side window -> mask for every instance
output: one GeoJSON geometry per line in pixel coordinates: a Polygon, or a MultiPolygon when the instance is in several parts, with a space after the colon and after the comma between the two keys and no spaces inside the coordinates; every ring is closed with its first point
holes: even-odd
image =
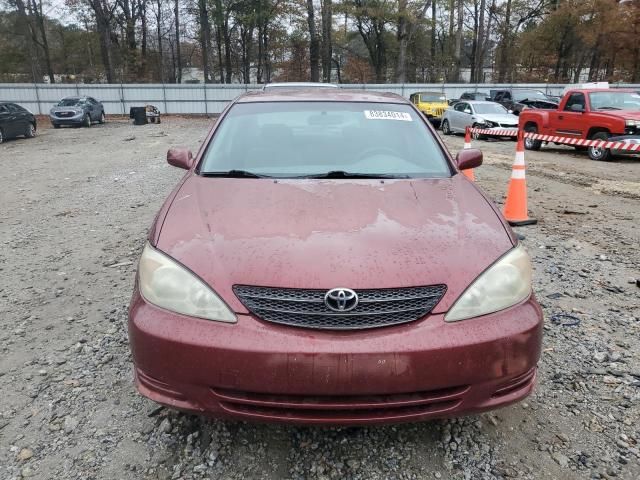
{"type": "Polygon", "coordinates": [[[565,105],[564,110],[567,111],[575,111],[573,106],[576,105],[580,107],[580,110],[585,110],[585,97],[583,93],[572,93],[569,97],[565,105]]]}
{"type": "Polygon", "coordinates": [[[412,94],[410,97],[410,101],[415,104],[419,103],[418,102],[418,96],[416,94],[412,94]]]}
{"type": "Polygon", "coordinates": [[[0,105],[0,114],[4,114],[8,113],[8,108],[4,105],[0,105]]]}
{"type": "Polygon", "coordinates": [[[468,104],[464,104],[464,113],[469,114],[473,114],[471,106],[468,104]]]}
{"type": "Polygon", "coordinates": [[[456,111],[463,112],[464,108],[466,104],[464,102],[460,102],[460,103],[455,104],[454,108],[456,111]]]}
{"type": "Polygon", "coordinates": [[[15,105],[11,104],[7,104],[6,106],[9,112],[17,113],[21,110],[15,105]]]}

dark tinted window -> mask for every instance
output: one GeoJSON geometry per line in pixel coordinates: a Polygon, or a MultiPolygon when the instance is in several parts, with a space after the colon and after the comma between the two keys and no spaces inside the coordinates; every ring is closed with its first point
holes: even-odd
{"type": "Polygon", "coordinates": [[[583,93],[574,93],[569,96],[569,97],[565,105],[564,110],[570,111],[571,110],[573,105],[579,105],[584,111],[585,107],[585,97],[583,93]]]}
{"type": "Polygon", "coordinates": [[[0,105],[0,114],[6,113],[5,114],[9,112],[9,111],[6,105],[0,105]]]}

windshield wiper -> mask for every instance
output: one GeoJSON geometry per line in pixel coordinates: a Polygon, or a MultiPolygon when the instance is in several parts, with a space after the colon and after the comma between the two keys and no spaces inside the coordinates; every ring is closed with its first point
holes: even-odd
{"type": "Polygon", "coordinates": [[[296,178],[329,179],[341,179],[345,178],[352,179],[406,179],[411,178],[409,175],[395,174],[367,173],[348,172],[341,170],[335,170],[324,173],[313,174],[302,176],[296,178]]]}
{"type": "Polygon", "coordinates": [[[200,172],[201,175],[207,177],[216,177],[239,178],[273,178],[269,176],[244,170],[240,170],[232,169],[233,170],[224,171],[204,172],[200,172]]]}
{"type": "Polygon", "coordinates": [[[597,107],[597,110],[622,110],[622,109],[618,107],[608,106],[604,106],[602,107],[597,107]]]}

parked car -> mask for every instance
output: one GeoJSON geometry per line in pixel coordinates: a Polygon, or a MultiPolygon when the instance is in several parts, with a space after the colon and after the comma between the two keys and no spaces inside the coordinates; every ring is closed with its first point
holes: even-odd
{"type": "Polygon", "coordinates": [[[483,92],[471,91],[469,92],[464,92],[460,97],[459,101],[465,100],[486,101],[490,101],[492,100],[490,94],[487,92],[483,92]]]}
{"type": "Polygon", "coordinates": [[[29,111],[17,104],[8,102],[0,102],[0,143],[7,139],[22,136],[26,138],[33,138],[36,134],[37,125],[35,116],[29,111]]]}
{"type": "Polygon", "coordinates": [[[211,129],[196,157],[186,149],[170,149],[166,160],[186,173],[157,214],[141,256],[129,314],[129,335],[138,392],[171,408],[220,417],[309,424],[364,424],[413,421],[484,411],[517,402],[533,391],[541,348],[542,314],[531,287],[531,265],[527,254],[492,201],[459,171],[481,165],[483,153],[469,148],[452,158],[424,116],[403,97],[387,93],[318,89],[301,97],[298,92],[249,92],[234,100],[211,129]]]}
{"type": "MultiPolygon", "coordinates": [[[[526,110],[520,115],[519,126],[528,132],[574,138],[598,140],[627,141],[635,144],[640,136],[640,94],[634,89],[580,89],[567,91],[556,110],[526,110]]],[[[623,153],[597,147],[588,147],[589,157],[594,160],[607,161],[615,154],[623,153]]],[[[543,143],[539,140],[525,138],[525,148],[538,151],[543,143]]]]}
{"type": "Polygon", "coordinates": [[[439,126],[441,121],[442,116],[445,110],[450,106],[446,96],[443,92],[416,92],[410,95],[410,100],[429,120],[434,125],[439,126]]]}
{"type": "Polygon", "coordinates": [[[105,114],[103,104],[91,97],[82,97],[74,96],[64,98],[57,103],[50,111],[50,119],[54,128],[59,128],[64,125],[81,126],[90,127],[92,123],[96,122],[101,124],[105,123],[105,114]]]}
{"type": "Polygon", "coordinates": [[[490,94],[491,100],[501,104],[516,115],[519,115],[522,110],[526,108],[547,109],[557,109],[558,101],[539,90],[521,89],[515,89],[497,90],[490,90],[490,94]]]}
{"type": "Polygon", "coordinates": [[[264,85],[262,89],[263,90],[286,89],[290,90],[294,89],[298,90],[303,89],[328,88],[339,88],[337,85],[328,83],[316,82],[277,82],[275,83],[269,83],[264,85]]]}
{"type": "MultiPolygon", "coordinates": [[[[517,132],[518,121],[518,117],[508,112],[508,110],[498,103],[486,101],[460,101],[444,113],[441,127],[443,134],[448,135],[455,133],[464,133],[467,127],[472,127],[486,129],[512,129],[517,132]]],[[[476,139],[485,137],[487,135],[481,135],[474,132],[473,135],[476,139]]]]}

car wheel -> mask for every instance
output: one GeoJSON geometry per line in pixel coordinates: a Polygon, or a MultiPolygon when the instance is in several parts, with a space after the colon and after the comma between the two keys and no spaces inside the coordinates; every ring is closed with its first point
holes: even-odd
{"type": "Polygon", "coordinates": [[[104,124],[106,121],[106,119],[104,111],[102,111],[100,117],[99,122],[100,124],[104,124]]]}
{"type": "Polygon", "coordinates": [[[441,128],[444,135],[451,135],[452,132],[450,128],[449,121],[445,119],[442,123],[441,128]]]}
{"type": "MultiPolygon", "coordinates": [[[[524,146],[526,150],[539,151],[542,145],[542,141],[538,140],[534,140],[530,138],[524,137],[524,146]]],[[[537,133],[538,131],[536,125],[529,125],[524,128],[524,131],[530,133],[537,133]]]]}
{"type": "Polygon", "coordinates": [[[86,114],[83,121],[83,126],[87,127],[87,128],[91,126],[91,120],[89,114],[86,114]]]}
{"type": "MultiPolygon", "coordinates": [[[[484,140],[487,138],[486,135],[483,135],[476,132],[473,132],[472,135],[471,135],[474,140],[484,140]]],[[[481,126],[477,124],[473,123],[472,128],[481,128],[481,126]]]]}
{"type": "Polygon", "coordinates": [[[4,137],[2,129],[0,129],[0,144],[2,144],[4,140],[4,137]]]}
{"type": "Polygon", "coordinates": [[[36,128],[34,124],[33,123],[29,123],[25,133],[25,137],[28,138],[32,138],[36,136],[36,128]]]}
{"type": "MultiPolygon", "coordinates": [[[[610,161],[612,158],[611,150],[598,147],[588,147],[588,154],[591,159],[597,161],[610,161]]],[[[591,140],[607,140],[609,136],[607,132],[599,132],[591,137],[591,140]]]]}

